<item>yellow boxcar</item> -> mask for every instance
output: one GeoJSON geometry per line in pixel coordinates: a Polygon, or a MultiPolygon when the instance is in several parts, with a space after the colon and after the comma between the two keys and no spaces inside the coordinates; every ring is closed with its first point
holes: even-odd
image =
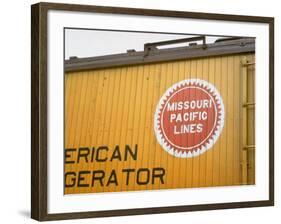
{"type": "Polygon", "coordinates": [[[129,49],[128,53],[87,58],[71,58],[65,61],[65,133],[65,194],[170,189],[255,184],[255,44],[255,38],[230,38],[220,40],[210,44],[193,44],[189,46],[165,49],[159,49],[152,44],[147,44],[144,51],[138,52],[129,49]],[[165,150],[155,133],[155,112],[161,98],[170,87],[184,80],[203,80],[215,87],[220,96],[224,106],[224,119],[220,134],[215,142],[205,151],[195,156],[175,156],[165,150]]]}

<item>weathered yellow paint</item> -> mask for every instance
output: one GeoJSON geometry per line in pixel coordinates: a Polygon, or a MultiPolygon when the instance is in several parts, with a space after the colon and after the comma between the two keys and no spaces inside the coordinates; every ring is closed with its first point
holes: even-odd
{"type": "MultiPolygon", "coordinates": [[[[130,158],[126,161],[114,161],[86,163],[83,157],[79,163],[65,164],[65,172],[85,170],[104,170],[107,178],[114,168],[118,177],[118,186],[113,185],[105,186],[98,184],[93,187],[71,187],[65,188],[65,194],[143,190],[182,188],[251,184],[255,183],[255,158],[254,148],[244,149],[247,145],[255,145],[254,130],[254,106],[243,107],[243,103],[255,101],[254,87],[255,74],[253,65],[244,66],[245,61],[254,62],[254,54],[241,54],[235,55],[183,60],[177,61],[92,70],[80,72],[70,72],[65,75],[65,149],[74,148],[108,146],[109,150],[106,155],[111,155],[115,146],[119,144],[121,152],[126,144],[131,146],[138,145],[138,156],[136,161],[130,158]],[[167,153],[158,143],[155,136],[153,126],[154,113],[159,99],[170,86],[179,81],[192,78],[203,79],[213,84],[221,94],[225,108],[225,124],[222,132],[218,140],[212,148],[199,156],[191,158],[177,158],[167,153]],[[126,179],[122,172],[124,168],[137,169],[141,167],[152,169],[154,167],[163,167],[166,171],[164,185],[157,178],[154,184],[140,185],[135,184],[136,176],[132,173],[130,177],[131,184],[126,185],[126,179]]],[[[83,183],[91,182],[91,176],[86,174],[83,183]]],[[[68,159],[73,161],[77,156],[77,152],[73,152],[68,159]]],[[[71,180],[67,179],[65,184],[69,184],[71,180]]]]}

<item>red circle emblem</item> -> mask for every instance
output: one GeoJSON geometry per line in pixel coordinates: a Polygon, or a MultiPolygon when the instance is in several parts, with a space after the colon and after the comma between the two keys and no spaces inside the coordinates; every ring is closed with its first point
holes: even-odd
{"type": "Polygon", "coordinates": [[[196,156],[203,153],[214,145],[222,130],[224,123],[224,107],[222,99],[216,88],[211,84],[203,80],[195,79],[189,79],[178,82],[168,89],[161,98],[156,109],[154,121],[154,127],[156,136],[159,143],[166,151],[175,156],[185,158],[196,156]]]}

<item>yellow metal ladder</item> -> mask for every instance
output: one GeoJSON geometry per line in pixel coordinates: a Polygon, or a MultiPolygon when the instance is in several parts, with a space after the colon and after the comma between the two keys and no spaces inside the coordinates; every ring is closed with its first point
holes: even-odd
{"type": "Polygon", "coordinates": [[[241,144],[241,152],[240,156],[241,166],[241,184],[255,184],[255,65],[254,58],[243,57],[241,63],[241,77],[240,81],[241,91],[240,90],[241,97],[241,101],[242,107],[241,105],[240,119],[241,125],[240,123],[241,130],[240,134],[241,134],[240,140],[241,144]]]}

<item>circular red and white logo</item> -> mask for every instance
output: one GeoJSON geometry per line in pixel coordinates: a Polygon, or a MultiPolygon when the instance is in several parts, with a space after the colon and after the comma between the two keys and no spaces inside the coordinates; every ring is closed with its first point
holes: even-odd
{"type": "Polygon", "coordinates": [[[206,81],[198,79],[188,79],[179,82],[170,87],[161,98],[157,106],[154,118],[154,129],[158,142],[166,151],[174,156],[184,158],[188,158],[200,155],[212,147],[218,138],[224,126],[224,107],[222,99],[218,91],[213,85],[206,81]]]}

